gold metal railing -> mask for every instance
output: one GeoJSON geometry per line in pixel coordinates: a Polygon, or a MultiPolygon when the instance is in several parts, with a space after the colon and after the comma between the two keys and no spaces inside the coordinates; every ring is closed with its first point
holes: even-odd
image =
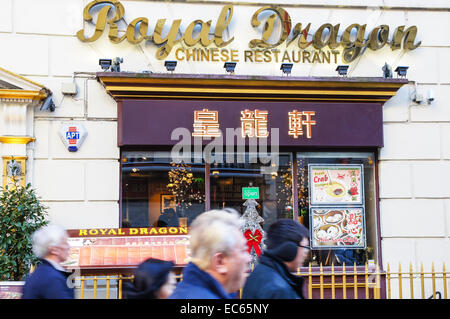
{"type": "MultiPolygon", "coordinates": [[[[443,262],[442,271],[437,271],[434,263],[432,263],[431,271],[425,272],[422,263],[419,271],[414,272],[411,262],[408,271],[403,271],[400,263],[397,271],[392,271],[389,262],[384,272],[378,265],[352,266],[333,266],[325,268],[321,265],[317,267],[308,266],[307,271],[297,270],[296,275],[306,278],[307,298],[312,299],[401,299],[414,299],[419,296],[423,299],[430,298],[436,299],[441,298],[448,299],[448,273],[443,262]],[[404,290],[405,286],[410,291],[407,296],[404,290]],[[414,293],[420,290],[420,294],[414,293]]],[[[122,299],[124,281],[133,279],[133,275],[105,275],[103,276],[80,276],[75,278],[75,286],[78,298],[109,299],[113,298],[122,299]]],[[[176,279],[183,280],[181,273],[176,279]]]]}
{"type": "Polygon", "coordinates": [[[342,267],[335,267],[333,263],[330,269],[325,271],[322,264],[318,270],[312,268],[310,263],[307,272],[300,272],[300,268],[295,275],[304,276],[307,281],[308,299],[349,299],[349,295],[352,294],[354,299],[362,298],[371,299],[381,299],[381,279],[384,273],[380,271],[378,264],[375,268],[370,267],[366,264],[362,272],[354,263],[353,267],[349,267],[344,264],[342,267]],[[318,291],[314,295],[313,291],[318,291]]]}
{"type": "Polygon", "coordinates": [[[448,286],[447,277],[450,273],[446,271],[445,263],[442,264],[442,271],[436,271],[434,261],[432,264],[431,271],[427,272],[424,271],[423,262],[420,266],[420,271],[413,272],[413,268],[412,263],[410,263],[408,272],[402,272],[401,264],[398,265],[398,272],[391,272],[391,268],[389,262],[387,265],[386,278],[387,276],[387,299],[393,299],[393,295],[392,291],[396,286],[393,281],[397,279],[398,295],[398,299],[402,299],[405,298],[403,287],[405,281],[409,282],[409,296],[406,296],[407,299],[416,299],[415,290],[415,283],[420,282],[420,299],[442,299],[448,299],[448,286]],[[441,283],[440,289],[443,291],[443,296],[436,286],[441,283]],[[430,288],[431,285],[431,291],[426,292],[425,286],[426,287],[430,288]],[[424,285],[426,281],[428,285],[424,285]]]}

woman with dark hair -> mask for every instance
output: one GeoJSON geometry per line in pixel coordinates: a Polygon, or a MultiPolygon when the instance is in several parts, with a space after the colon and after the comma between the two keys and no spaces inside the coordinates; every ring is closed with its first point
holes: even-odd
{"type": "Polygon", "coordinates": [[[243,290],[243,299],[304,299],[304,282],[303,278],[292,274],[304,263],[309,252],[309,230],[296,221],[289,219],[280,219],[273,223],[269,228],[267,233],[266,244],[267,248],[260,257],[259,262],[248,278],[243,290]]]}
{"type": "Polygon", "coordinates": [[[175,288],[176,284],[175,274],[172,270],[174,263],[153,258],[149,258],[138,266],[135,272],[133,283],[127,283],[124,287],[124,299],[166,299],[172,293],[175,288]]]}

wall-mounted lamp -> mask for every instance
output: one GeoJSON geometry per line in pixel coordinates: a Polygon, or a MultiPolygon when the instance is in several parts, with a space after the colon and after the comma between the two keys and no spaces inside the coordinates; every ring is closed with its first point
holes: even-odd
{"type": "Polygon", "coordinates": [[[280,70],[282,70],[283,74],[290,75],[291,73],[291,72],[293,65],[292,63],[285,63],[281,64],[280,70]]]}
{"type": "Polygon", "coordinates": [[[112,63],[112,60],[110,59],[99,59],[99,64],[104,71],[107,72],[109,69],[112,63]]]}
{"type": "Polygon", "coordinates": [[[234,74],[234,71],[237,63],[235,62],[225,62],[224,67],[227,70],[225,71],[231,74],[234,74]]]}
{"type": "Polygon", "coordinates": [[[167,70],[168,71],[173,72],[175,70],[177,63],[177,61],[165,61],[165,66],[167,70]]]}
{"type": "Polygon", "coordinates": [[[408,66],[398,66],[395,70],[396,74],[397,72],[397,77],[406,77],[408,66]]]}
{"type": "Polygon", "coordinates": [[[339,75],[343,76],[347,76],[347,74],[349,66],[347,65],[340,65],[336,68],[336,72],[337,71],[339,75]]]}

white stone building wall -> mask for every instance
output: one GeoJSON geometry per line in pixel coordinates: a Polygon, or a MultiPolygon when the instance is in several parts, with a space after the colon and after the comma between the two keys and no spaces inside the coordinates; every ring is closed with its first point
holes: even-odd
{"type": "MultiPolygon", "coordinates": [[[[1,66],[44,85],[53,91],[57,108],[53,113],[35,109],[33,131],[37,141],[28,145],[28,177],[49,209],[51,219],[69,228],[119,227],[120,167],[119,163],[120,151],[117,145],[117,106],[91,74],[100,71],[98,58],[123,57],[122,71],[140,72],[146,70],[165,73],[164,62],[155,58],[156,46],[152,44],[132,45],[125,41],[115,45],[107,39],[108,26],[99,41],[82,44],[74,34],[83,27],[83,9],[89,1],[75,0],[0,0],[0,42],[5,49],[0,50],[1,66]],[[76,153],[70,153],[64,147],[58,135],[59,126],[70,121],[82,122],[88,131],[88,136],[82,148],[76,153]],[[71,81],[77,83],[78,93],[74,98],[61,95],[61,83],[71,81]]],[[[325,22],[341,23],[341,29],[353,23],[368,24],[368,30],[380,24],[390,25],[391,33],[399,25],[416,25],[418,29],[417,41],[422,41],[421,46],[414,51],[392,50],[387,47],[375,52],[367,50],[365,54],[350,64],[349,76],[373,77],[382,75],[381,67],[386,62],[392,66],[407,65],[410,84],[404,86],[383,106],[385,145],[379,153],[379,179],[382,250],[384,264],[389,261],[395,268],[399,261],[407,265],[411,260],[416,268],[421,261],[425,263],[446,261],[450,265],[450,70],[450,3],[445,0],[416,1],[398,0],[360,1],[314,0],[304,6],[293,0],[284,0],[277,3],[290,13],[293,24],[311,22],[313,31],[325,22]],[[411,99],[416,87],[426,95],[429,89],[434,90],[435,100],[429,105],[417,105],[411,99]]],[[[149,32],[153,32],[154,24],[158,18],[183,19],[182,30],[194,19],[213,20],[213,28],[225,1],[200,1],[189,3],[182,1],[123,1],[126,22],[141,16],[150,18],[149,32]]],[[[236,37],[229,48],[248,49],[248,41],[261,35],[250,26],[251,17],[261,3],[272,3],[264,0],[247,0],[244,5],[234,1],[233,21],[227,34],[236,37]]],[[[223,62],[179,62],[175,72],[199,74],[224,73],[223,62]]],[[[335,76],[336,63],[295,65],[291,76],[335,76]]],[[[280,75],[279,63],[265,64],[239,62],[235,74],[244,75],[280,75]]],[[[174,50],[168,58],[173,58],[174,50]]]]}

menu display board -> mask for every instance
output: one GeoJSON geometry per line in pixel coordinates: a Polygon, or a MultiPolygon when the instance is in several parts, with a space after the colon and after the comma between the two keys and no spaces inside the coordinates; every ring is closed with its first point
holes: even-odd
{"type": "Polygon", "coordinates": [[[154,228],[107,229],[73,230],[68,232],[70,237],[68,240],[71,248],[69,258],[63,265],[68,268],[115,268],[136,266],[148,258],[155,258],[174,262],[177,265],[184,265],[188,263],[189,259],[189,235],[179,233],[188,233],[183,231],[179,231],[182,227],[177,227],[163,228],[154,228]],[[99,234],[99,236],[94,236],[91,234],[99,234]],[[163,233],[168,235],[159,235],[163,233]]]}
{"type": "Polygon", "coordinates": [[[359,164],[308,164],[309,174],[310,217],[311,247],[314,249],[364,249],[366,246],[366,235],[364,201],[364,182],[363,165],[359,164]]]}
{"type": "Polygon", "coordinates": [[[337,204],[358,205],[363,205],[363,184],[362,165],[322,165],[310,164],[309,167],[310,206],[321,205],[333,205],[337,204]]]}
{"type": "Polygon", "coordinates": [[[365,248],[365,231],[364,208],[360,207],[356,208],[346,208],[324,207],[322,208],[310,208],[310,215],[312,228],[311,245],[315,248],[343,248],[347,249],[352,248],[365,248]]]}

